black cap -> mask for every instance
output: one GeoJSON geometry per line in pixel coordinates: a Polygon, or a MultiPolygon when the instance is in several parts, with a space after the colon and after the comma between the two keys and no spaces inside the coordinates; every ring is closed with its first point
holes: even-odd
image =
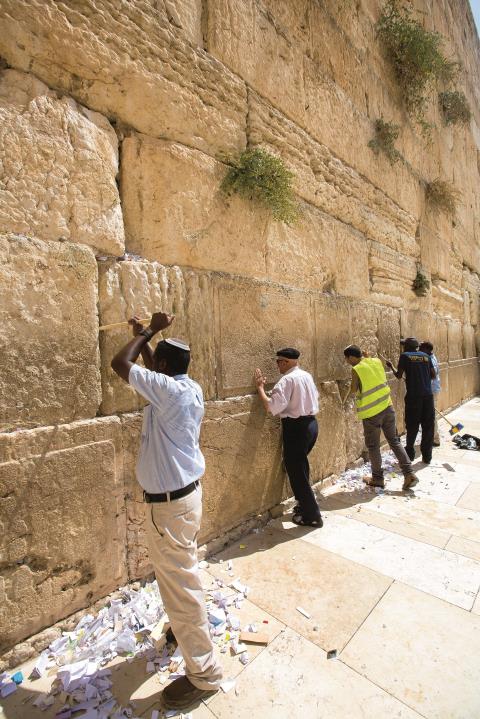
{"type": "Polygon", "coordinates": [[[280,350],[276,352],[276,356],[288,359],[298,359],[300,355],[300,353],[297,349],[289,347],[280,350]]]}
{"type": "Polygon", "coordinates": [[[420,346],[418,340],[414,337],[408,337],[400,340],[400,344],[403,345],[407,345],[411,347],[415,346],[416,347],[420,346]]]}

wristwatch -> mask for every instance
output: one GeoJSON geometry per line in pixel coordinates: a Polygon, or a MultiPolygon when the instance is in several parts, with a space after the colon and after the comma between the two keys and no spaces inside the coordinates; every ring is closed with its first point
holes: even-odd
{"type": "Polygon", "coordinates": [[[137,334],[144,336],[148,341],[151,340],[154,335],[154,333],[149,327],[143,329],[137,334]]]}

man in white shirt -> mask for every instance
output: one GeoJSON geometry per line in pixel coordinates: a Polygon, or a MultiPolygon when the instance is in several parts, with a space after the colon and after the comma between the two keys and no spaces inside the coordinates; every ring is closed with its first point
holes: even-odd
{"type": "Polygon", "coordinates": [[[276,362],[282,376],[273,389],[269,398],[265,392],[264,386],[266,379],[260,369],[255,369],[255,380],[258,392],[266,411],[281,417],[284,463],[293,493],[297,502],[292,519],[294,523],[303,526],[322,527],[323,523],[318,505],[310,484],[310,472],[308,455],[315,445],[318,435],[318,425],[315,416],[318,412],[318,391],[311,375],[298,366],[299,350],[292,348],[284,348],[276,353],[276,362]]]}
{"type": "Polygon", "coordinates": [[[152,315],[150,326],[144,329],[136,317],[129,321],[133,326],[134,338],[116,354],[111,364],[114,371],[150,403],[144,410],[141,444],[137,467],[137,478],[144,491],[146,506],[146,527],[150,554],[164,606],[185,662],[186,674],[165,687],[162,698],[165,708],[181,710],[210,695],[219,688],[222,678],[222,670],[215,658],[197,560],[197,540],[202,514],[202,494],[200,479],[206,469],[199,443],[200,427],[204,412],[202,388],[187,376],[191,349],[183,342],[174,338],[160,341],[153,354],[148,342],[155,334],[169,326],[175,318],[160,312],[152,315]],[[146,368],[135,363],[141,353],[146,368]]]}

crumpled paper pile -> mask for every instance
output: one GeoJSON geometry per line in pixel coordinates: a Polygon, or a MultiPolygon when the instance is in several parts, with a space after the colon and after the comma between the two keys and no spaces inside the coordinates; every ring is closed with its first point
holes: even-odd
{"type": "MultiPolygon", "coordinates": [[[[146,658],[146,671],[159,677],[159,692],[167,682],[185,674],[184,662],[180,649],[174,644],[164,644],[160,650],[156,645],[168,617],[164,611],[156,580],[136,589],[128,585],[117,591],[108,604],[96,616],[85,614],[72,632],[65,632],[40,655],[29,678],[44,676],[53,668],[59,667],[49,692],[38,695],[33,704],[43,710],[51,708],[59,697],[60,706],[55,715],[55,719],[135,719],[135,702],[122,707],[113,694],[112,671],[107,665],[120,654],[130,662],[137,658],[146,658]]],[[[228,583],[212,577],[212,586],[205,591],[210,632],[214,643],[218,645],[220,652],[225,653],[229,649],[243,665],[249,662],[247,647],[239,641],[241,626],[240,619],[235,612],[240,610],[249,590],[238,578],[228,583]]],[[[228,575],[233,576],[233,564],[229,561],[226,565],[228,575]]],[[[168,711],[161,716],[178,716],[178,711],[168,711]]],[[[229,691],[233,682],[226,680],[224,691],[229,691]]],[[[256,625],[248,625],[244,630],[256,632],[256,625]]],[[[152,717],[159,717],[158,710],[154,710],[152,717]]],[[[201,562],[200,567],[208,566],[208,562],[201,562]]],[[[4,684],[11,679],[5,675],[4,684]]]]}

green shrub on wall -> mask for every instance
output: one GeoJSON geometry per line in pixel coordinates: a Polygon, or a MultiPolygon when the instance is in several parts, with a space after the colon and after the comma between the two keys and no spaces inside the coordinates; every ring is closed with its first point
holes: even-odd
{"type": "Polygon", "coordinates": [[[416,276],[412,284],[412,288],[416,295],[423,297],[427,295],[430,287],[430,283],[425,274],[418,268],[416,276]]]}
{"type": "Polygon", "coordinates": [[[369,141],[368,145],[375,153],[377,156],[381,151],[386,155],[392,165],[400,159],[401,155],[395,147],[395,141],[397,140],[400,130],[399,126],[389,122],[385,122],[382,118],[375,120],[375,135],[373,139],[369,141]]]}
{"type": "Polygon", "coordinates": [[[381,16],[377,24],[377,34],[386,49],[389,58],[393,66],[396,78],[400,86],[407,112],[418,121],[424,130],[428,130],[430,126],[424,117],[430,94],[436,82],[440,80],[447,83],[456,77],[458,70],[458,64],[447,59],[442,52],[443,38],[439,33],[425,30],[413,16],[412,9],[396,0],[388,0],[384,6],[381,16]]]}
{"type": "Polygon", "coordinates": [[[427,201],[431,206],[451,215],[455,214],[457,204],[460,198],[460,194],[451,183],[438,179],[438,178],[426,184],[426,197],[427,201]]]}
{"type": "Polygon", "coordinates": [[[244,150],[233,162],[233,166],[228,170],[220,188],[227,194],[236,193],[269,209],[274,220],[292,223],[298,218],[299,212],[292,185],[294,174],[287,169],[282,159],[260,148],[244,150]]]}
{"type": "Polygon", "coordinates": [[[444,120],[446,125],[453,124],[465,124],[469,123],[472,114],[468,102],[464,93],[460,91],[446,91],[439,94],[439,103],[443,114],[444,120]]]}

